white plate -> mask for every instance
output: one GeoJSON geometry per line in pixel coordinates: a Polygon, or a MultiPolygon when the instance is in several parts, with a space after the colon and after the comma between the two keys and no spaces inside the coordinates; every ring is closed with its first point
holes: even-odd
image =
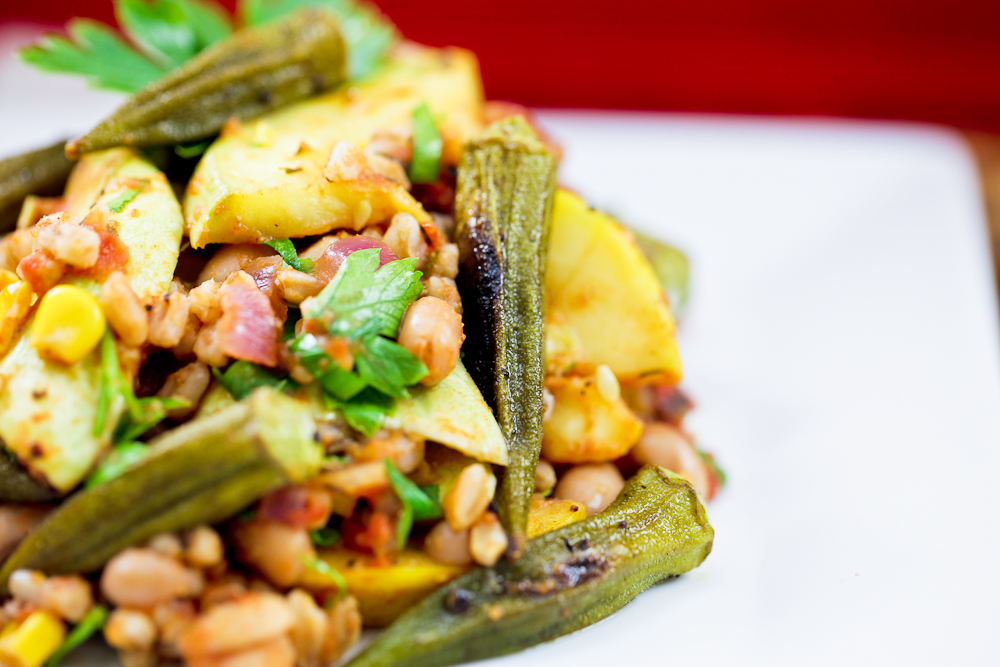
{"type": "MultiPolygon", "coordinates": [[[[694,272],[692,298],[681,336],[687,388],[699,403],[690,423],[704,447],[717,452],[731,483],[709,509],[718,540],[703,568],[647,592],[613,618],[572,636],[489,664],[515,666],[700,665],[989,664],[1000,652],[993,634],[1000,621],[1000,574],[997,566],[1000,452],[1000,339],[976,172],[968,153],[954,134],[934,128],[874,123],[798,122],[657,115],[542,113],[543,121],[566,146],[561,180],[636,226],[675,241],[690,252],[694,272]]],[[[33,75],[7,61],[0,65],[0,153],[23,148],[85,127],[114,105],[114,97],[85,91],[77,83],[33,75]]],[[[72,664],[105,667],[106,660],[94,658],[72,664]]]]}

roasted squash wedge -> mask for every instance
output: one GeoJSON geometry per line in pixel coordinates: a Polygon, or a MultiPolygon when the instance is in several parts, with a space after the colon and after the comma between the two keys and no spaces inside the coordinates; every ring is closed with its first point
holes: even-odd
{"type": "MultiPolygon", "coordinates": [[[[109,445],[114,419],[110,419],[104,433],[95,435],[100,352],[96,351],[78,363],[68,366],[43,360],[29,342],[31,320],[20,338],[0,364],[0,376],[5,381],[0,392],[0,439],[30,473],[63,494],[77,486],[109,445]]],[[[165,176],[133,150],[120,148],[89,154],[78,163],[68,183],[65,197],[68,211],[82,218],[93,206],[119,196],[128,187],[139,191],[119,212],[110,214],[109,224],[129,250],[129,258],[124,270],[140,299],[165,292],[171,281],[178,256],[182,230],[181,208],[165,176]]],[[[96,292],[100,285],[90,279],[74,280],[78,286],[96,292]]]]}
{"type": "Polygon", "coordinates": [[[402,185],[372,172],[331,180],[323,173],[336,143],[346,140],[363,149],[375,132],[409,127],[411,112],[424,101],[439,118],[445,161],[456,161],[459,144],[480,129],[483,100],[477,61],[471,53],[458,49],[432,49],[408,45],[398,50],[380,72],[368,80],[306,102],[295,104],[245,124],[230,123],[203,157],[189,185],[185,202],[185,218],[192,246],[199,248],[211,243],[256,242],[321,234],[336,229],[359,230],[369,224],[386,221],[399,212],[409,212],[425,225],[431,219],[402,185]]]}
{"type": "Polygon", "coordinates": [[[592,209],[577,195],[561,189],[556,197],[551,236],[547,278],[547,369],[550,374],[591,374],[599,364],[607,364],[621,381],[644,380],[677,383],[682,373],[675,338],[674,320],[656,275],[627,229],[607,214],[592,209]]]}

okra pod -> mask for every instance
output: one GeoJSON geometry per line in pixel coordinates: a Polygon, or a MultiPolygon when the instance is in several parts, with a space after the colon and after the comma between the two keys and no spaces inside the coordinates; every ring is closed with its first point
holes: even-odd
{"type": "Polygon", "coordinates": [[[526,524],[542,436],[545,311],[545,272],[556,182],[557,161],[521,116],[501,120],[465,146],[458,170],[455,210],[460,261],[459,286],[465,310],[465,361],[482,394],[493,409],[508,447],[509,459],[498,493],[499,516],[510,536],[510,556],[517,558],[526,540],[526,524]]]}
{"type": "Polygon", "coordinates": [[[698,496],[688,481],[656,466],[645,466],[626,485],[616,501],[602,513],[531,540],[519,561],[503,561],[492,568],[479,568],[443,586],[405,614],[348,666],[352,667],[439,667],[508,654],[580,629],[614,613],[647,587],[697,567],[710,554],[714,534],[698,496]]]}
{"type": "MultiPolygon", "coordinates": [[[[4,452],[0,451],[0,502],[24,502],[29,503],[42,502],[56,498],[58,494],[53,488],[35,479],[15,460],[4,452]]],[[[0,440],[0,450],[4,447],[0,440]]]]}
{"type": "Polygon", "coordinates": [[[215,136],[232,116],[244,121],[277,107],[313,95],[345,81],[345,49],[336,18],[331,13],[315,9],[299,11],[281,20],[242,30],[210,47],[182,66],[134,94],[122,106],[83,137],[70,141],[66,153],[71,156],[119,145],[147,146],[179,144],[203,140],[215,136]]]}
{"type": "Polygon", "coordinates": [[[259,389],[244,401],[178,427],[150,443],[148,455],[114,479],[75,494],[57,508],[12,554],[0,572],[0,593],[5,592],[9,575],[18,568],[32,568],[51,574],[93,572],[123,548],[141,543],[153,535],[227,519],[272,489],[291,483],[299,482],[318,473],[322,460],[322,450],[315,440],[315,425],[306,406],[268,388],[259,389]]]}
{"type": "Polygon", "coordinates": [[[65,156],[65,142],[61,141],[49,146],[0,160],[0,234],[14,229],[24,199],[29,195],[42,195],[51,196],[60,194],[74,164],[65,156]]]}

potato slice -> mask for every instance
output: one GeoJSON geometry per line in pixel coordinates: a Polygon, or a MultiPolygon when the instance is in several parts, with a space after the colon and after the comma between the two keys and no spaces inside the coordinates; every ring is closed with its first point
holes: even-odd
{"type": "Polygon", "coordinates": [[[319,235],[335,229],[361,230],[365,225],[387,221],[397,212],[409,212],[425,225],[431,218],[401,185],[376,174],[329,180],[323,173],[335,144],[346,140],[363,149],[376,131],[409,130],[413,108],[425,101],[440,118],[445,153],[457,153],[457,146],[481,128],[483,99],[477,61],[471,53],[460,49],[433,49],[406,44],[373,78],[308,101],[291,105],[244,124],[231,123],[202,158],[188,187],[184,210],[192,247],[200,248],[210,243],[239,243],[319,235]]]}
{"type": "Polygon", "coordinates": [[[579,196],[561,189],[556,196],[546,282],[548,306],[547,360],[549,373],[592,372],[599,364],[607,364],[621,381],[642,380],[675,383],[681,378],[681,366],[676,345],[674,320],[655,273],[627,230],[608,215],[591,209],[579,196]]]}
{"type": "MultiPolygon", "coordinates": [[[[104,434],[94,436],[100,373],[100,353],[97,349],[81,362],[69,366],[42,360],[29,342],[24,334],[0,363],[0,376],[4,381],[0,395],[0,438],[25,467],[63,494],[81,482],[108,446],[121,405],[112,406],[113,418],[108,419],[104,434]]],[[[170,285],[179,252],[182,229],[181,210],[173,191],[164,175],[132,149],[117,148],[85,155],[71,173],[65,196],[68,210],[75,216],[84,217],[96,203],[108,203],[130,188],[140,190],[118,213],[111,212],[107,222],[130,251],[125,271],[137,296],[144,299],[165,292],[170,285]]],[[[100,286],[90,278],[73,278],[68,281],[96,294],[100,286]]],[[[30,331],[30,320],[24,332],[30,331]]]]}
{"type": "Polygon", "coordinates": [[[552,413],[544,423],[542,454],[551,463],[582,463],[611,461],[625,455],[638,440],[642,433],[642,423],[620,397],[613,401],[606,400],[601,394],[593,377],[553,377],[547,381],[546,386],[555,399],[552,413]]]}
{"type": "Polygon", "coordinates": [[[527,535],[529,539],[585,519],[587,515],[587,511],[584,505],[572,500],[545,498],[536,493],[532,498],[528,518],[527,535]]]}
{"type": "MultiPolygon", "coordinates": [[[[387,564],[378,563],[374,557],[339,547],[318,550],[318,557],[343,575],[347,584],[348,592],[357,599],[364,625],[370,627],[385,627],[414,605],[436,589],[467,571],[470,567],[440,564],[424,552],[414,549],[408,549],[397,555],[387,564]]],[[[298,584],[305,588],[315,590],[329,587],[333,582],[315,570],[309,569],[298,584]]]]}

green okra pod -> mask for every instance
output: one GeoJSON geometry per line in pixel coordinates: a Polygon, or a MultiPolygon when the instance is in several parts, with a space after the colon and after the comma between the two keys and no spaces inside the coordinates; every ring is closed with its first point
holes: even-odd
{"type": "Polygon", "coordinates": [[[520,115],[497,122],[464,148],[458,171],[455,210],[460,258],[459,288],[463,299],[466,342],[464,349],[466,365],[483,395],[493,409],[508,446],[509,463],[504,472],[497,499],[500,517],[511,538],[511,555],[516,558],[525,543],[527,517],[542,437],[545,311],[545,272],[556,182],[557,161],[520,115]]]}
{"type": "MultiPolygon", "coordinates": [[[[58,497],[58,493],[51,487],[35,479],[15,460],[4,451],[0,451],[0,502],[34,503],[48,501],[58,497]]],[[[0,440],[0,450],[4,445],[0,440]]]]}
{"type": "Polygon", "coordinates": [[[336,18],[331,13],[316,9],[298,11],[282,20],[244,29],[206,49],[190,61],[134,94],[117,110],[88,133],[66,145],[70,156],[120,145],[147,146],[179,144],[204,140],[217,134],[231,117],[247,120],[282,105],[310,96],[339,84],[345,80],[345,49],[336,18]]]}
{"type": "Polygon", "coordinates": [[[58,507],[12,554],[0,572],[0,592],[5,592],[10,573],[19,568],[37,569],[49,574],[91,572],[100,568],[107,560],[125,547],[139,544],[155,534],[225,520],[272,489],[316,475],[322,462],[322,450],[315,440],[315,426],[307,406],[268,388],[261,388],[244,401],[178,427],[150,443],[148,455],[120,475],[98,486],[78,492],[58,507]]]}
{"type": "Polygon", "coordinates": [[[8,232],[14,228],[20,212],[23,200],[29,195],[39,195],[52,196],[60,194],[67,180],[73,164],[65,155],[65,142],[61,141],[46,147],[0,160],[0,233],[8,232]]]}
{"type": "Polygon", "coordinates": [[[519,561],[504,561],[491,568],[478,568],[436,591],[401,617],[363,653],[348,667],[438,667],[509,654],[580,629],[614,613],[647,587],[698,567],[711,551],[714,534],[698,495],[687,480],[656,466],[644,466],[626,485],[614,503],[602,513],[531,540],[519,561]]]}

